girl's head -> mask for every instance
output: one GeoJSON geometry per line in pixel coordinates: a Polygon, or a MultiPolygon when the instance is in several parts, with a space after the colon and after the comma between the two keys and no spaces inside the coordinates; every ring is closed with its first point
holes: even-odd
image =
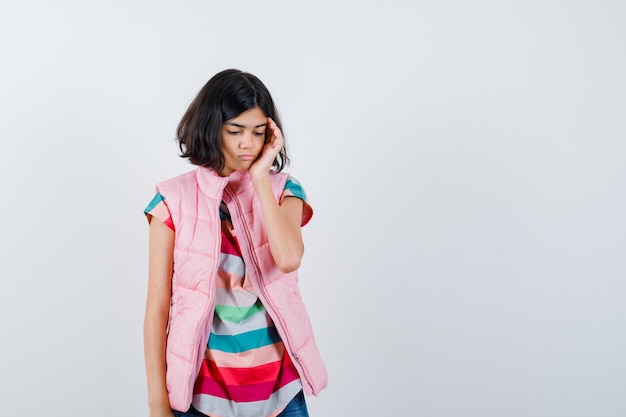
{"type": "MultiPolygon", "coordinates": [[[[225,160],[222,148],[222,129],[225,123],[254,108],[259,108],[265,116],[274,120],[278,127],[282,132],[282,127],[279,116],[271,96],[265,85],[254,75],[234,69],[229,69],[221,72],[212,77],[200,91],[187,110],[178,126],[177,137],[181,151],[181,157],[189,158],[192,164],[203,166],[221,172],[224,167],[225,160]]],[[[280,171],[287,165],[289,160],[284,146],[275,159],[272,166],[274,170],[280,171]]]]}

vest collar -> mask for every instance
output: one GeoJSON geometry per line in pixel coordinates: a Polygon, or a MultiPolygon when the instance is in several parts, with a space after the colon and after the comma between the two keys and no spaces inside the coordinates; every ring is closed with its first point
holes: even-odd
{"type": "Polygon", "coordinates": [[[234,171],[228,177],[223,177],[213,170],[205,167],[200,166],[196,170],[196,174],[198,185],[203,194],[214,199],[221,199],[224,188],[228,185],[231,190],[236,194],[248,191],[253,187],[248,171],[234,171]]]}

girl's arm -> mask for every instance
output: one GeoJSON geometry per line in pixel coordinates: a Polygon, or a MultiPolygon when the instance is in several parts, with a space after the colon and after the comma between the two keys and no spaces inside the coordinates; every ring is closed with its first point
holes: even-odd
{"type": "Polygon", "coordinates": [[[174,232],[159,220],[153,219],[150,223],[149,242],[149,272],[147,298],[144,325],[144,349],[150,417],[173,417],[169,402],[165,379],[166,364],[165,360],[166,332],[169,316],[173,262],[174,232]]]}
{"type": "Polygon", "coordinates": [[[275,262],[282,272],[292,272],[299,268],[304,251],[304,246],[301,231],[301,224],[303,209],[303,201],[296,197],[285,197],[279,205],[272,191],[269,173],[264,176],[251,177],[261,205],[263,217],[269,241],[270,249],[275,262]]]}
{"type": "Polygon", "coordinates": [[[260,155],[250,168],[249,173],[261,204],[263,217],[268,235],[271,253],[279,269],[284,272],[291,272],[299,268],[304,251],[304,246],[301,231],[301,224],[303,208],[303,203],[301,199],[294,197],[286,197],[279,206],[272,192],[269,174],[274,159],[284,145],[282,133],[274,121],[268,117],[267,122],[268,138],[260,155]]]}

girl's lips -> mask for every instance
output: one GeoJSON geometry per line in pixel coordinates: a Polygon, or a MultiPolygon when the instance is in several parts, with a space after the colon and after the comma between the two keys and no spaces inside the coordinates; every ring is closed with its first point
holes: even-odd
{"type": "Polygon", "coordinates": [[[247,161],[254,160],[256,156],[248,154],[243,154],[245,155],[240,155],[238,158],[242,160],[247,161]]]}

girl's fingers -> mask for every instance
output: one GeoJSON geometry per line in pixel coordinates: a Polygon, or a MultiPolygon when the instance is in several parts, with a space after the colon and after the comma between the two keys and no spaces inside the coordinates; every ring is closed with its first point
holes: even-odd
{"type": "Polygon", "coordinates": [[[272,132],[275,136],[279,136],[282,137],[282,133],[275,122],[270,118],[268,116],[268,126],[272,131],[272,132]]]}
{"type": "Polygon", "coordinates": [[[283,140],[282,133],[275,122],[268,116],[268,126],[271,131],[271,134],[269,138],[269,142],[273,148],[282,148],[283,140]]]}

